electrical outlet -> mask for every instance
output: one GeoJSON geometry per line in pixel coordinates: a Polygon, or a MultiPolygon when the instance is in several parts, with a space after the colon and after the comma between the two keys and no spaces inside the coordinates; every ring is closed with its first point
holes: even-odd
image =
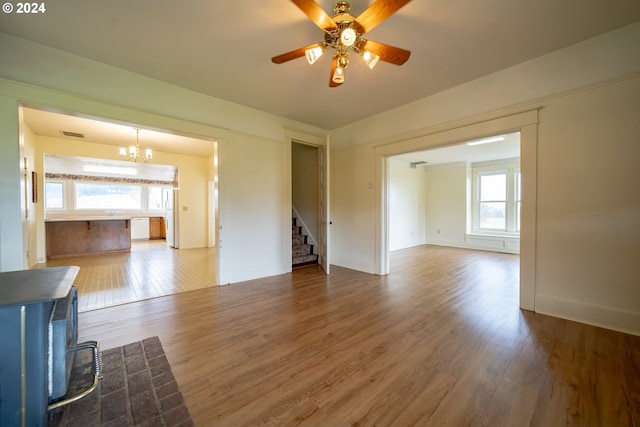
{"type": "Polygon", "coordinates": [[[437,229],[436,232],[438,234],[440,234],[440,229],[437,229]]]}

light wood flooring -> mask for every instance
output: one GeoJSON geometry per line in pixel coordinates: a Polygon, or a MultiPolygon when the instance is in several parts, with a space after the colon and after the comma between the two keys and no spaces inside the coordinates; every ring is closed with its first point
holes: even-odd
{"type": "Polygon", "coordinates": [[[431,246],[392,252],[392,274],[381,277],[335,267],[328,278],[316,267],[295,271],[291,274],[225,286],[203,289],[80,314],[80,339],[98,339],[105,349],[155,335],[159,336],[196,426],[546,426],[640,426],[640,337],[519,310],[518,305],[518,256],[431,246]]]}
{"type": "Polygon", "coordinates": [[[208,248],[174,250],[162,239],[140,242],[133,242],[131,252],[74,257],[67,257],[48,260],[44,267],[75,265],[81,268],[74,283],[78,290],[79,311],[83,312],[147,299],[216,286],[216,250],[208,248]]]}

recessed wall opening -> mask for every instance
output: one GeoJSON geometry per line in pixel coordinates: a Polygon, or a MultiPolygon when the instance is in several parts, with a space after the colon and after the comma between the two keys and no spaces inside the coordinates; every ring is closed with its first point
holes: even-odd
{"type": "MultiPolygon", "coordinates": [[[[376,242],[376,274],[385,274],[390,273],[389,250],[390,246],[389,225],[391,188],[390,190],[390,176],[392,157],[410,153],[460,145],[461,143],[474,142],[491,137],[520,133],[520,166],[521,180],[518,185],[522,202],[519,207],[520,221],[519,226],[520,230],[519,303],[520,308],[535,311],[536,211],[537,132],[538,110],[534,109],[506,116],[491,118],[471,122],[452,123],[449,128],[431,131],[427,129],[407,134],[405,138],[398,136],[392,141],[382,141],[374,149],[376,158],[375,167],[376,180],[380,187],[376,200],[376,220],[378,227],[376,242]]],[[[470,225],[465,221],[466,227],[461,234],[465,234],[470,225]]],[[[470,184],[471,178],[465,178],[470,184]]]]}
{"type": "Polygon", "coordinates": [[[477,144],[490,139],[471,141],[452,146],[415,152],[389,157],[389,251],[424,244],[430,244],[487,250],[519,254],[520,206],[520,132],[496,135],[495,141],[477,144]]]}
{"type": "Polygon", "coordinates": [[[29,153],[27,161],[34,169],[33,186],[38,189],[38,200],[29,219],[29,231],[24,240],[29,244],[29,266],[79,265],[82,269],[77,279],[80,311],[84,311],[218,285],[218,251],[214,231],[217,227],[217,142],[176,134],[169,131],[99,118],[21,106],[21,136],[29,153]],[[153,153],[150,159],[122,157],[121,150],[130,153],[130,147],[138,144],[143,153],[148,149],[153,153]],[[71,224],[78,226],[81,234],[74,237],[68,230],[56,234],[53,230],[57,227],[71,224]],[[86,237],[87,232],[99,236],[92,240],[86,237]],[[198,265],[201,271],[193,272],[192,265],[198,265]]]}
{"type": "Polygon", "coordinates": [[[504,298],[518,301],[518,276],[513,274],[517,269],[520,246],[520,204],[521,200],[520,145],[520,132],[512,132],[468,141],[456,145],[392,156],[388,160],[388,216],[390,273],[405,268],[403,257],[429,258],[450,256],[452,263],[457,259],[468,259],[470,251],[479,251],[471,268],[483,272],[478,277],[488,275],[500,279],[501,287],[505,282],[509,285],[499,291],[504,298]],[[463,251],[449,250],[444,252],[443,248],[457,248],[463,251]]]}

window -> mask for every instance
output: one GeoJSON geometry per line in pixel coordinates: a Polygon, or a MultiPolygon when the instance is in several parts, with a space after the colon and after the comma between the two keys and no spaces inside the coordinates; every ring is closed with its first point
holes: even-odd
{"type": "Polygon", "coordinates": [[[502,173],[479,174],[478,178],[479,192],[479,229],[494,230],[506,230],[507,192],[507,173],[502,173]]]}
{"type": "Polygon", "coordinates": [[[75,190],[75,209],[107,209],[112,210],[116,209],[127,210],[142,210],[142,190],[140,186],[126,185],[103,184],[81,183],[76,183],[75,190]]]}
{"type": "Polygon", "coordinates": [[[64,182],[45,182],[45,209],[64,209],[64,182]]]}
{"type": "Polygon", "coordinates": [[[473,232],[489,234],[494,233],[518,235],[520,230],[520,187],[521,175],[518,165],[509,165],[500,167],[486,167],[473,170],[474,183],[473,232]]]}
{"type": "Polygon", "coordinates": [[[150,186],[148,192],[148,210],[159,210],[163,209],[162,194],[162,187],[150,186]]]}

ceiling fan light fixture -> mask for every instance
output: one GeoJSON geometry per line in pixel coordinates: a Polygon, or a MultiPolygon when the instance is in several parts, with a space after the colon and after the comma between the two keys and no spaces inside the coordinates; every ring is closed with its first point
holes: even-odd
{"type": "Polygon", "coordinates": [[[343,84],[345,75],[345,70],[349,64],[349,57],[345,55],[341,55],[337,57],[336,68],[332,77],[333,82],[337,84],[343,84]]]}
{"type": "Polygon", "coordinates": [[[339,66],[337,66],[333,75],[332,79],[334,83],[338,84],[342,84],[344,81],[344,68],[339,66]]]}
{"type": "Polygon", "coordinates": [[[314,47],[305,51],[305,56],[309,64],[313,64],[322,56],[324,52],[324,48],[321,46],[316,46],[314,47]]]}
{"type": "Polygon", "coordinates": [[[343,46],[349,47],[353,46],[357,39],[357,35],[355,31],[352,27],[351,29],[350,27],[345,29],[341,32],[340,39],[341,42],[343,46]]]}
{"type": "Polygon", "coordinates": [[[364,50],[362,54],[362,57],[367,66],[372,70],[380,60],[380,56],[376,54],[366,50],[364,50]]]}
{"type": "Polygon", "coordinates": [[[329,87],[335,88],[343,82],[349,54],[360,55],[371,70],[380,60],[397,65],[403,65],[409,58],[411,51],[364,39],[363,36],[369,32],[412,0],[368,0],[369,6],[361,13],[357,17],[351,14],[351,4],[347,1],[335,1],[333,9],[334,15],[330,16],[322,7],[317,0],[291,0],[313,23],[323,31],[324,37],[323,41],[303,47],[272,57],[271,61],[276,64],[281,64],[288,61],[305,56],[310,65],[315,63],[327,48],[332,50],[332,58],[331,71],[329,78],[329,87]]]}

